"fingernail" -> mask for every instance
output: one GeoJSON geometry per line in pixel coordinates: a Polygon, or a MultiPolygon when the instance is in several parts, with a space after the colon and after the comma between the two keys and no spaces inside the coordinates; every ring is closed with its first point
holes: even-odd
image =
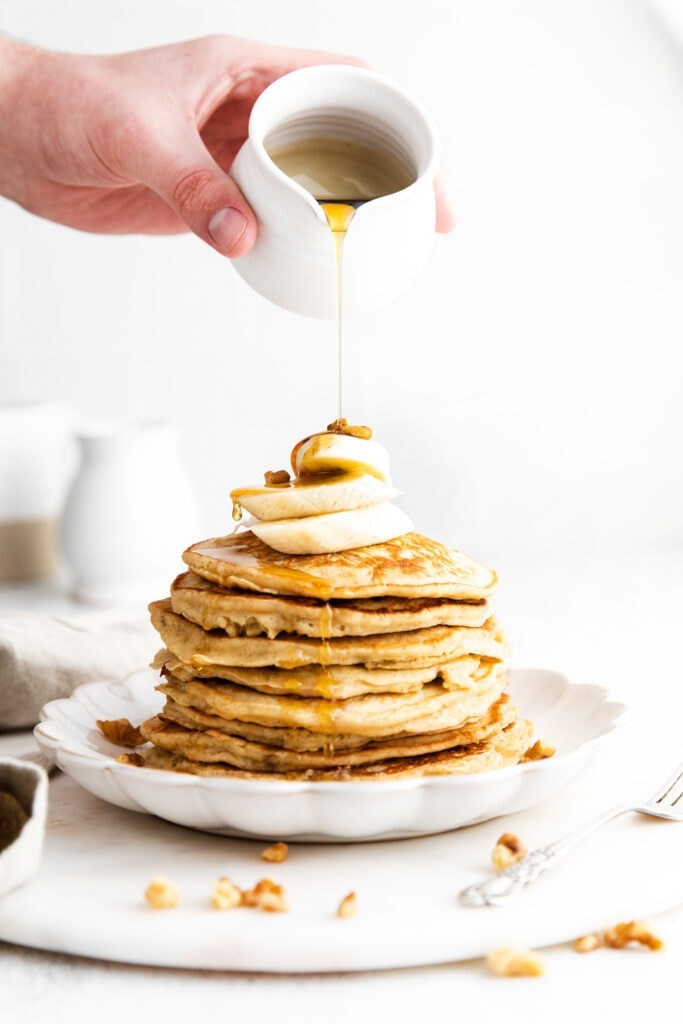
{"type": "Polygon", "coordinates": [[[248,222],[246,217],[238,209],[231,207],[225,207],[213,215],[208,226],[209,233],[217,246],[224,254],[229,255],[245,232],[248,222]]]}

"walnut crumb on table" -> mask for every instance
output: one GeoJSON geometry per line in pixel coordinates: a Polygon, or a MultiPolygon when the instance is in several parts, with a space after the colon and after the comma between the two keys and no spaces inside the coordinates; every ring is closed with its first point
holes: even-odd
{"type": "Polygon", "coordinates": [[[655,951],[659,951],[664,947],[664,943],[652,930],[648,922],[632,920],[628,922],[621,922],[601,933],[593,933],[578,938],[574,943],[574,951],[581,953],[590,952],[602,947],[617,949],[622,949],[632,946],[640,946],[655,951]]]}
{"type": "Polygon", "coordinates": [[[486,962],[489,968],[497,977],[537,977],[545,975],[545,963],[541,956],[533,950],[513,948],[501,948],[490,952],[486,958],[486,962]]]}
{"type": "Polygon", "coordinates": [[[157,876],[150,883],[145,892],[145,898],[148,904],[151,908],[156,910],[173,908],[177,906],[179,902],[179,891],[174,882],[164,876],[157,876]]]}
{"type": "Polygon", "coordinates": [[[512,833],[506,832],[499,837],[495,846],[492,852],[492,862],[496,871],[501,871],[521,860],[526,855],[527,850],[524,844],[518,836],[512,833]]]}
{"type": "Polygon", "coordinates": [[[265,861],[273,863],[281,863],[286,860],[288,853],[288,847],[286,843],[282,842],[278,842],[273,845],[263,850],[260,857],[265,861]]]}
{"type": "Polygon", "coordinates": [[[242,905],[268,912],[287,912],[289,908],[284,889],[281,885],[276,884],[271,878],[264,878],[257,882],[253,889],[242,891],[242,905]]]}
{"type": "Polygon", "coordinates": [[[574,941],[574,950],[579,953],[588,953],[602,947],[603,943],[602,936],[596,933],[593,933],[582,936],[574,941]]]}
{"type": "Polygon", "coordinates": [[[337,915],[339,918],[348,919],[355,916],[357,912],[357,899],[356,894],[353,890],[345,896],[340,903],[337,910],[337,915]]]}
{"type": "Polygon", "coordinates": [[[609,948],[621,949],[631,945],[639,945],[654,951],[660,951],[664,945],[663,941],[653,933],[648,922],[632,920],[632,921],[619,923],[612,928],[605,931],[603,937],[605,946],[609,948]]]}
{"type": "Polygon", "coordinates": [[[211,900],[211,906],[217,910],[226,910],[233,909],[241,905],[243,896],[242,891],[226,876],[222,876],[214,885],[211,900]]]}

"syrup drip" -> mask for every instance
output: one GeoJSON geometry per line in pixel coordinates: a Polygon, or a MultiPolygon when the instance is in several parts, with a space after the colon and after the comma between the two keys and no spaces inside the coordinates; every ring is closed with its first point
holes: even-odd
{"type": "Polygon", "coordinates": [[[342,420],[342,280],[343,246],[346,233],[355,213],[358,202],[334,202],[322,201],[320,205],[325,214],[332,233],[335,246],[336,278],[336,318],[337,340],[337,419],[342,420]]]}
{"type": "Polygon", "coordinates": [[[337,270],[337,344],[338,418],[342,419],[341,350],[341,273],[343,240],[356,207],[377,198],[399,192],[416,182],[416,169],[401,151],[401,147],[365,137],[365,131],[358,132],[358,136],[344,132],[342,138],[330,133],[329,127],[323,134],[304,134],[285,142],[281,141],[283,134],[276,130],[266,141],[266,149],[271,160],[286,175],[307,191],[317,200],[324,212],[334,236],[337,270]]]}

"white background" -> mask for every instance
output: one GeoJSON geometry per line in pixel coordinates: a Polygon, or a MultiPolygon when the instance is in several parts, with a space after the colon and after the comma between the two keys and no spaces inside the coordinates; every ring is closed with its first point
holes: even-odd
{"type": "MultiPolygon", "coordinates": [[[[633,709],[633,746],[610,763],[632,777],[662,751],[661,734],[678,744],[683,508],[681,373],[683,246],[683,72],[681,0],[420,0],[420,4],[307,0],[0,0],[0,29],[45,45],[84,51],[115,51],[219,31],[359,54],[415,92],[430,107],[442,131],[445,170],[460,221],[453,235],[436,239],[432,262],[410,294],[376,315],[355,320],[347,329],[346,415],[370,423],[391,452],[394,478],[417,527],[496,565],[504,579],[504,621],[520,663],[556,666],[574,679],[604,684],[633,709]]],[[[229,264],[195,239],[97,238],[45,223],[0,200],[0,403],[23,399],[67,402],[88,417],[173,417],[183,424],[186,460],[206,509],[208,535],[230,525],[227,491],[286,461],[289,444],[336,414],[333,326],[284,313],[250,292],[229,264]]],[[[683,924],[679,910],[656,922],[669,947],[661,956],[601,953],[580,959],[567,944],[547,952],[548,978],[494,982],[480,962],[373,974],[293,978],[143,970],[3,946],[5,1001],[37,1024],[65,1013],[78,1022],[102,1013],[103,985],[117,1005],[186,1020],[200,1006],[247,1019],[268,1007],[281,1018],[345,1020],[389,1007],[395,1021],[414,1020],[429,1006],[487,1007],[489,1020],[528,1021],[531,1004],[540,1018],[566,1021],[611,1014],[630,1024],[651,1015],[653,993],[663,993],[657,1013],[665,1021],[676,1020],[683,924]]],[[[537,838],[553,839],[585,810],[572,792],[554,809],[564,826],[537,838]]],[[[633,880],[624,880],[626,918],[633,880]]]]}
{"type": "MultiPolygon", "coordinates": [[[[683,51],[667,5],[625,0],[434,0],[392,6],[360,0],[243,0],[0,0],[0,30],[49,47],[96,52],[130,49],[218,31],[358,54],[414,92],[432,110],[443,137],[444,169],[459,220],[454,234],[436,238],[431,262],[411,292],[378,313],[349,320],[345,336],[345,416],[369,424],[391,453],[393,476],[417,528],[504,569],[507,561],[578,558],[683,542],[681,339],[683,326],[683,51]]],[[[39,400],[66,402],[86,417],[173,418],[183,426],[184,455],[205,508],[207,536],[227,532],[231,525],[228,492],[287,462],[290,445],[336,416],[334,325],[284,312],[250,291],[229,263],[192,236],[167,239],[96,237],[44,222],[0,199],[0,401],[39,400]]]]}

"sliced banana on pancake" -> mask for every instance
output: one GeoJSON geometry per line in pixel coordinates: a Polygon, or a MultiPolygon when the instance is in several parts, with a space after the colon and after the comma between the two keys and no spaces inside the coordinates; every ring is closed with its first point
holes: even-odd
{"type": "Polygon", "coordinates": [[[301,477],[329,473],[362,473],[373,476],[382,481],[390,484],[389,459],[386,449],[377,442],[370,439],[333,431],[325,431],[311,436],[298,443],[292,451],[291,462],[295,474],[301,477]]]}
{"type": "Polygon", "coordinates": [[[266,522],[255,522],[251,524],[252,532],[266,544],[278,551],[289,554],[317,554],[337,552],[386,542],[413,530],[413,525],[408,516],[396,506],[387,501],[369,506],[297,519],[285,519],[266,522]]]}
{"type": "Polygon", "coordinates": [[[251,515],[262,521],[268,521],[298,518],[359,508],[396,498],[400,492],[376,476],[365,473],[357,475],[347,474],[333,477],[316,483],[314,478],[302,478],[277,485],[237,488],[231,492],[231,499],[251,515]]]}
{"type": "Polygon", "coordinates": [[[390,485],[388,452],[371,438],[369,428],[349,428],[343,420],[332,429],[312,435],[295,444],[290,460],[295,477],[290,480],[288,472],[267,473],[265,486],[232,489],[230,496],[238,516],[243,508],[255,518],[247,524],[258,538],[275,550],[294,555],[328,554],[385,542],[412,531],[413,525],[405,513],[389,503],[400,493],[390,485]]]}

